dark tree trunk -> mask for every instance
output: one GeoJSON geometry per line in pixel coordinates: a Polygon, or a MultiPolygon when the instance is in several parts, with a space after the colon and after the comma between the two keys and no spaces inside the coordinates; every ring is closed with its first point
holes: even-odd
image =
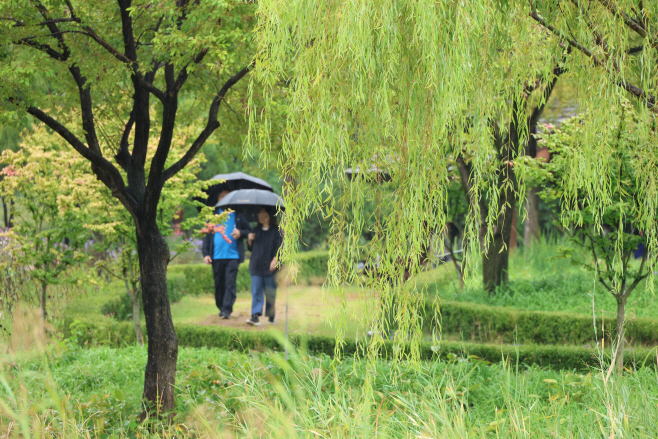
{"type": "Polygon", "coordinates": [[[148,345],[148,356],[145,374],[143,399],[145,406],[145,410],[142,416],[146,416],[146,412],[156,412],[159,416],[172,413],[174,408],[174,395],[175,375],[177,363],[178,342],[172,320],[167,290],[166,275],[167,266],[169,261],[169,249],[164,239],[154,221],[140,221],[137,225],[137,243],[140,266],[143,308],[145,315],[148,345]]]}
{"type": "Polygon", "coordinates": [[[627,298],[626,292],[622,290],[621,294],[616,297],[617,301],[617,336],[616,338],[617,342],[615,352],[615,368],[618,373],[622,373],[624,365],[625,333],[624,329],[625,309],[627,298]]]}
{"type": "MultiPolygon", "coordinates": [[[[483,285],[486,291],[491,295],[495,294],[496,288],[508,282],[509,276],[508,277],[510,244],[513,220],[513,215],[516,205],[515,197],[511,192],[499,220],[499,224],[494,229],[493,239],[486,250],[483,254],[483,285]]],[[[500,201],[505,204],[505,199],[500,201]]]]}
{"type": "Polygon", "coordinates": [[[533,187],[528,190],[526,197],[526,204],[527,216],[524,225],[524,245],[528,247],[539,241],[539,213],[538,209],[539,201],[538,191],[536,187],[533,187]]]}
{"type": "Polygon", "coordinates": [[[132,303],[132,317],[136,338],[137,343],[141,346],[143,346],[143,335],[141,330],[140,315],[141,308],[140,307],[140,301],[141,295],[137,288],[136,283],[132,283],[132,290],[129,284],[127,279],[124,278],[125,287],[131,299],[132,303]]]}
{"type": "Polygon", "coordinates": [[[513,212],[513,216],[511,230],[510,244],[509,246],[510,252],[514,252],[516,250],[517,246],[517,240],[518,230],[517,223],[518,211],[516,208],[513,212]]]}
{"type": "Polygon", "coordinates": [[[47,299],[47,285],[45,282],[41,282],[40,296],[39,301],[39,306],[41,314],[41,319],[44,321],[48,320],[47,319],[46,301],[47,299]]]}
{"type": "Polygon", "coordinates": [[[3,219],[4,227],[8,229],[13,227],[13,210],[14,204],[13,200],[6,200],[2,196],[3,215],[3,219]]]}

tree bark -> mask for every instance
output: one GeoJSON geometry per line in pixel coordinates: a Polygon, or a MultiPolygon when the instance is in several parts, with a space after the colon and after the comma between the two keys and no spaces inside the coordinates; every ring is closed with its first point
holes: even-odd
{"type": "Polygon", "coordinates": [[[617,342],[615,354],[615,368],[618,373],[623,373],[624,362],[625,336],[624,330],[625,308],[627,298],[626,291],[622,290],[621,294],[616,297],[617,301],[617,342]]]}
{"type": "Polygon", "coordinates": [[[140,293],[138,292],[136,283],[132,281],[132,290],[129,285],[128,280],[124,278],[124,281],[127,292],[132,302],[132,316],[133,322],[136,338],[137,343],[141,346],[143,346],[143,335],[141,330],[140,317],[140,293]]]}
{"type": "Polygon", "coordinates": [[[538,208],[539,202],[538,191],[536,187],[533,187],[528,190],[526,197],[526,206],[527,216],[524,225],[524,246],[529,247],[539,241],[539,213],[538,208]]]}
{"type": "Polygon", "coordinates": [[[509,226],[505,224],[501,230],[495,232],[493,240],[483,254],[483,285],[485,290],[491,295],[496,294],[496,288],[508,282],[509,254],[509,244],[511,233],[511,219],[503,223],[509,223],[509,226]]]}
{"type": "Polygon", "coordinates": [[[166,415],[172,416],[174,405],[174,395],[175,375],[177,363],[178,342],[173,325],[167,290],[166,275],[167,266],[169,261],[169,249],[153,218],[152,220],[142,220],[137,223],[137,243],[140,266],[143,308],[146,322],[148,347],[143,396],[144,410],[142,418],[146,417],[148,413],[154,413],[159,417],[166,415]]]}
{"type": "Polygon", "coordinates": [[[8,229],[13,228],[13,210],[14,204],[13,200],[6,200],[2,196],[3,214],[3,219],[4,227],[8,229]]]}
{"type": "Polygon", "coordinates": [[[132,315],[136,338],[137,343],[141,346],[143,346],[143,335],[141,330],[140,315],[140,301],[141,295],[138,289],[138,281],[136,281],[131,255],[127,254],[127,271],[124,267],[124,272],[123,274],[125,286],[132,303],[132,315]],[[130,275],[130,286],[127,278],[130,275]]]}
{"type": "Polygon", "coordinates": [[[47,298],[47,285],[45,282],[41,282],[41,285],[40,298],[39,304],[41,315],[42,322],[47,320],[46,302],[47,298]]]}

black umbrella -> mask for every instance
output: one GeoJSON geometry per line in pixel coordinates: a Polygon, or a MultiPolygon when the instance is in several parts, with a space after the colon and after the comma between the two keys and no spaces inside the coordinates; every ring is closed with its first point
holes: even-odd
{"type": "Polygon", "coordinates": [[[252,176],[242,172],[236,172],[232,173],[215,175],[211,180],[223,180],[223,182],[208,187],[205,191],[208,195],[205,205],[212,206],[216,203],[218,194],[224,190],[233,191],[244,189],[259,189],[269,191],[273,191],[273,187],[263,180],[252,176]]]}
{"type": "Polygon", "coordinates": [[[249,221],[257,221],[257,216],[261,208],[265,207],[272,212],[281,211],[285,211],[285,206],[282,198],[273,192],[259,189],[242,189],[231,192],[227,195],[215,206],[222,209],[231,209],[239,213],[246,214],[249,221]]]}

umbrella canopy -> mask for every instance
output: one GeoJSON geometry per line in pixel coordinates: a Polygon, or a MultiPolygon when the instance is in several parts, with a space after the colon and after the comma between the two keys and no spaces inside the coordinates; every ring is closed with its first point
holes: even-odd
{"type": "Polygon", "coordinates": [[[204,204],[211,206],[215,205],[219,193],[225,190],[232,191],[243,189],[259,189],[267,191],[273,191],[272,186],[262,179],[249,175],[243,172],[236,172],[232,173],[215,175],[211,180],[223,180],[223,182],[211,186],[205,190],[208,196],[204,204]]]}
{"type": "Polygon", "coordinates": [[[273,192],[259,189],[244,189],[234,191],[226,195],[220,202],[215,206],[222,209],[231,209],[239,213],[246,214],[249,221],[257,221],[257,216],[261,208],[265,207],[275,212],[285,210],[285,206],[282,198],[273,192]]]}

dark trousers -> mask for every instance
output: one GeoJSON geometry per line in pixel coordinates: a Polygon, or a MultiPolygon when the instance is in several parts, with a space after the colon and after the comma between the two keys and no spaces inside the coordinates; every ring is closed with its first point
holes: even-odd
{"type": "Polygon", "coordinates": [[[238,259],[218,259],[212,261],[215,287],[215,297],[216,305],[222,314],[229,316],[231,315],[236,298],[236,285],[239,262],[238,259]]]}

